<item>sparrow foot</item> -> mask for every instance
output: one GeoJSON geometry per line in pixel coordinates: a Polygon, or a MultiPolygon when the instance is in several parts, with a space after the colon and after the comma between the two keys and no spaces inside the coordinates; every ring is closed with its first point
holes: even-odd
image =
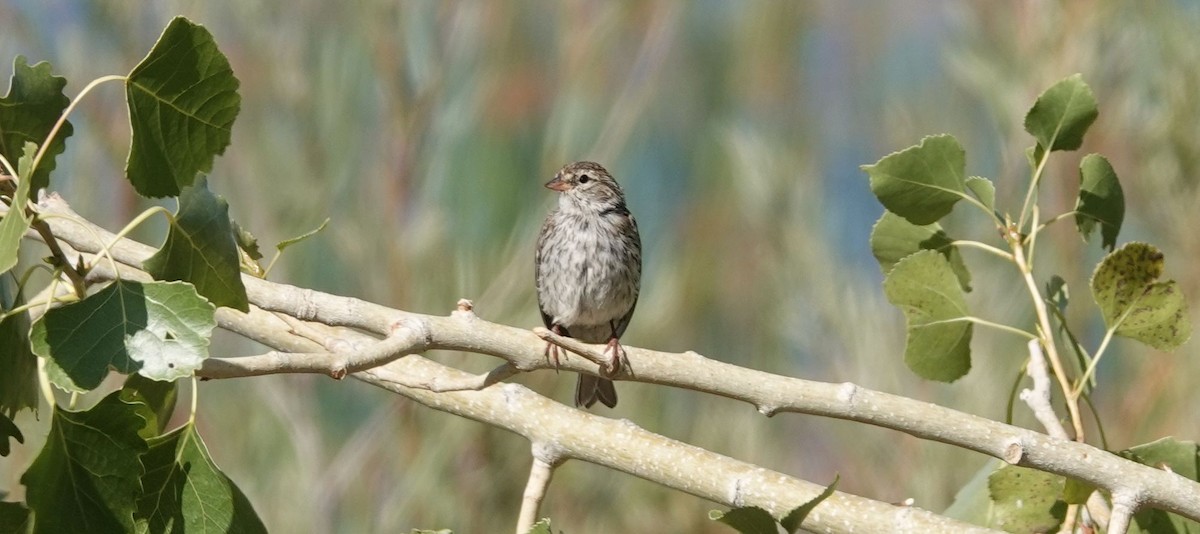
{"type": "Polygon", "coordinates": [[[604,354],[608,356],[609,360],[608,364],[601,367],[600,372],[607,377],[612,377],[619,373],[623,364],[623,360],[626,359],[626,353],[624,349],[621,345],[618,338],[614,337],[608,341],[604,354]]]}
{"type": "MultiPolygon", "coordinates": [[[[548,341],[544,350],[544,358],[549,362],[553,358],[554,368],[557,374],[559,370],[560,366],[560,357],[565,356],[564,349],[548,341]]],[[[553,333],[560,336],[564,335],[563,329],[558,325],[553,325],[550,329],[553,333]]]]}

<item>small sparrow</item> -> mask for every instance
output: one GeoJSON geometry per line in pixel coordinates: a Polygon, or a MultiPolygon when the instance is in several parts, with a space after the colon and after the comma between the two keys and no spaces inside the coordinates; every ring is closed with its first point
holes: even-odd
{"type": "MultiPolygon", "coordinates": [[[[590,343],[607,343],[606,354],[610,354],[611,362],[602,372],[612,375],[619,370],[624,350],[618,341],[628,325],[638,299],[641,270],[641,246],[637,225],[626,205],[622,189],[607,171],[598,164],[584,161],[566,165],[544,186],[559,193],[558,206],[545,219],[538,239],[535,261],[535,274],[538,302],[544,325],[555,333],[590,343]]],[[[580,373],[574,402],[576,406],[590,407],[598,400],[610,408],[617,404],[617,396],[612,380],[580,373]]],[[[560,348],[547,342],[545,356],[558,362],[560,348]]]]}

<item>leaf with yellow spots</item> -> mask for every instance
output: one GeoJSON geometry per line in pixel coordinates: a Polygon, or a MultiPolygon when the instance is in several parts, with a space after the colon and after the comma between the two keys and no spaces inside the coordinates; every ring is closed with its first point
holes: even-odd
{"type": "Polygon", "coordinates": [[[1186,341],[1192,335],[1186,302],[1177,283],[1173,280],[1157,281],[1163,272],[1164,256],[1155,246],[1144,243],[1132,242],[1107,255],[1094,272],[1091,282],[1093,296],[1100,308],[1107,328],[1117,335],[1134,339],[1161,350],[1172,350],[1186,341]]]}

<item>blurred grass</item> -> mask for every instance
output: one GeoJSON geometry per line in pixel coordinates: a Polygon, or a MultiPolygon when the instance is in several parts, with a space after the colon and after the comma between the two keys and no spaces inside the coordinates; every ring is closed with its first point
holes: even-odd
{"type": "MultiPolygon", "coordinates": [[[[1001,202],[1016,203],[1027,178],[1021,120],[1038,92],[1064,76],[1081,71],[1099,97],[1101,113],[1084,146],[1113,160],[1130,204],[1122,240],[1149,239],[1165,250],[1168,274],[1182,281],[1195,309],[1200,290],[1200,242],[1194,236],[1200,165],[1200,51],[1193,38],[1200,14],[1191,3],[1055,2],[752,3],[452,2],[241,2],[231,5],[178,0],[154,3],[17,0],[0,6],[0,56],[50,60],[74,93],[92,78],[133,68],[172,16],[181,13],[211,29],[242,83],[243,105],[231,146],[212,171],[211,186],[230,201],[232,214],[268,244],[305,232],[330,215],[334,221],[322,235],[288,251],[272,278],[427,313],[449,313],[458,297],[472,298],[483,318],[520,326],[539,325],[532,288],[532,242],[553,195],[540,187],[561,164],[578,159],[599,159],[625,185],[647,249],[643,294],[626,342],[664,350],[689,350],[757,369],[821,380],[854,382],[1001,420],[1011,382],[1023,361],[1023,342],[978,330],[973,371],[953,386],[919,381],[901,363],[903,318],[883,300],[866,236],[881,210],[857,167],[940,131],[955,134],[968,149],[968,172],[995,178],[1001,202]]],[[[426,409],[361,384],[310,377],[271,377],[203,383],[199,421],[215,459],[244,489],[273,532],[355,532],[447,527],[461,533],[507,530],[515,519],[529,461],[526,441],[504,432],[426,409]]],[[[610,413],[662,434],[821,483],[841,472],[843,491],[940,510],[984,460],[981,456],[864,425],[804,416],[759,417],[749,406],[679,390],[622,382],[622,405],[610,413]]],[[[1200,437],[1194,381],[1200,373],[1194,341],[1170,356],[1118,340],[1102,365],[1096,401],[1112,447],[1121,448],[1171,434],[1187,440],[1200,437]]],[[[566,532],[646,532],[653,524],[674,532],[726,532],[706,519],[709,503],[590,465],[572,462],[558,471],[544,510],[566,532]]],[[[82,106],[53,184],[82,213],[115,230],[145,206],[120,179],[129,134],[119,88],[111,84],[82,106]]],[[[1100,337],[1086,284],[1100,252],[1061,223],[1039,241],[1040,281],[1061,273],[1075,292],[1069,315],[1093,348],[1100,337]]],[[[977,289],[969,299],[977,314],[1010,324],[1029,325],[1028,305],[1013,271],[967,250],[977,289]]],[[[1042,189],[1044,214],[1073,207],[1078,153],[1059,157],[1042,189]]],[[[516,380],[568,403],[574,377],[539,372],[516,380]]],[[[0,464],[0,490],[20,493],[19,477],[41,437],[0,464]]],[[[956,236],[994,241],[994,232],[978,219],[955,214],[947,225],[956,236]]],[[[483,356],[436,353],[437,360],[480,372],[495,364],[483,356]]],[[[213,348],[216,355],[254,353],[260,348],[224,335],[213,348]]],[[[159,220],[138,237],[156,243],[163,231],[159,220]]]]}

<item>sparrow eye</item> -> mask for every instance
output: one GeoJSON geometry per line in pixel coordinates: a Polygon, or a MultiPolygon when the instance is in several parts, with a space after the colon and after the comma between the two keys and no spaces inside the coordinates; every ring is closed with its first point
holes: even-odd
{"type": "Polygon", "coordinates": [[[578,179],[578,183],[583,184],[588,183],[590,180],[590,176],[586,174],[582,174],[578,179]]]}

